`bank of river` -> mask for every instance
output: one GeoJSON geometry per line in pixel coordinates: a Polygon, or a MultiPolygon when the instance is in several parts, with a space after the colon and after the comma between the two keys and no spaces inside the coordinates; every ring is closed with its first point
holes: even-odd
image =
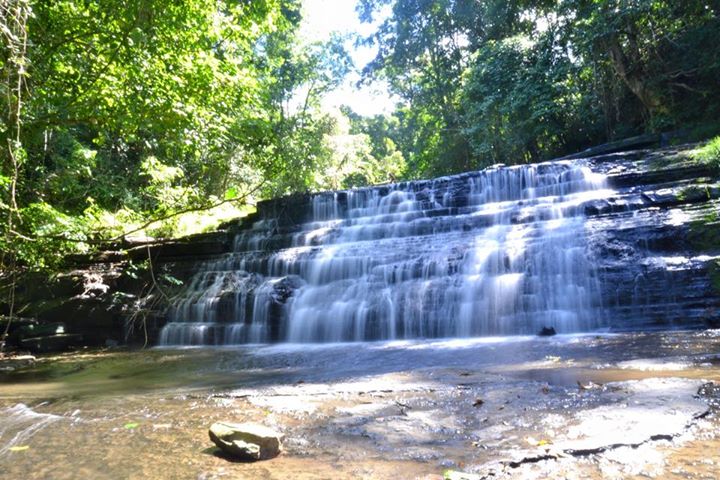
{"type": "Polygon", "coordinates": [[[218,349],[158,349],[136,352],[91,352],[42,358],[32,366],[0,374],[0,465],[5,478],[46,479],[195,478],[308,478],[442,478],[443,474],[472,478],[716,478],[720,473],[720,431],[715,411],[720,393],[708,383],[720,383],[720,331],[560,336],[549,338],[522,337],[353,344],[249,346],[218,349]],[[218,455],[207,436],[208,425],[220,420],[261,422],[285,433],[285,451],[278,459],[252,464],[232,462],[218,455]]]}

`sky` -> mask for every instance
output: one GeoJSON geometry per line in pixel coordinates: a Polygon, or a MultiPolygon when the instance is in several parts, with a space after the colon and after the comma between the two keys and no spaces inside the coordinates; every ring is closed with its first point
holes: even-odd
{"type": "MultiPolygon", "coordinates": [[[[367,24],[361,23],[355,10],[357,0],[303,0],[303,23],[301,27],[300,34],[309,41],[328,41],[333,32],[348,33],[354,33],[364,36],[370,35],[375,29],[377,24],[367,24]]],[[[395,101],[390,95],[385,85],[379,82],[359,88],[355,85],[360,79],[359,72],[350,74],[344,83],[336,90],[327,95],[323,102],[323,106],[330,109],[338,107],[343,104],[349,106],[356,112],[362,115],[373,115],[381,113],[391,113],[394,109],[395,101]]],[[[358,70],[362,69],[368,62],[374,58],[376,51],[376,47],[355,47],[352,41],[348,41],[346,46],[358,70]]]]}

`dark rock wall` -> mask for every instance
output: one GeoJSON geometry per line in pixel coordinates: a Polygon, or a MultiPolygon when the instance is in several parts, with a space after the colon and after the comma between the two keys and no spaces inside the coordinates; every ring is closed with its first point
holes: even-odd
{"type": "Polygon", "coordinates": [[[710,272],[715,271],[720,251],[720,232],[716,218],[720,207],[717,169],[692,160],[692,145],[675,149],[649,150],[592,158],[593,170],[606,173],[610,184],[616,193],[602,202],[587,209],[588,227],[592,232],[591,245],[601,262],[600,276],[608,323],[613,330],[633,330],[655,328],[697,328],[717,325],[720,291],[710,272]]]}

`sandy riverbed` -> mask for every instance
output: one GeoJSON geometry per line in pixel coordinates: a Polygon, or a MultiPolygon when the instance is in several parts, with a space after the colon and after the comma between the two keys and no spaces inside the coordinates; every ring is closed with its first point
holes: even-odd
{"type": "Polygon", "coordinates": [[[523,337],[354,344],[250,346],[233,348],[77,353],[40,359],[34,366],[0,374],[0,464],[3,478],[47,479],[106,478],[206,479],[237,478],[317,479],[489,478],[717,478],[720,474],[720,425],[715,412],[720,392],[703,385],[720,381],[720,331],[637,334],[562,336],[550,338],[523,337]],[[208,425],[219,420],[261,422],[285,433],[285,452],[274,460],[252,464],[232,462],[218,455],[207,436],[208,425]]]}

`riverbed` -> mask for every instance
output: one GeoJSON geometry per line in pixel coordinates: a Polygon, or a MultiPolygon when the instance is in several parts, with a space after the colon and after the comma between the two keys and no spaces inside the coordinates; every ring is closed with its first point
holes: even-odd
{"type": "Polygon", "coordinates": [[[720,330],[703,331],[510,337],[363,343],[252,345],[218,348],[83,351],[39,358],[34,365],[0,373],[0,468],[2,478],[45,479],[231,479],[371,479],[590,478],[674,478],[713,479],[720,476],[720,425],[716,412],[720,399],[720,377],[720,330]],[[258,422],[283,432],[285,452],[273,460],[240,464],[220,455],[206,433],[213,421],[258,422]]]}

